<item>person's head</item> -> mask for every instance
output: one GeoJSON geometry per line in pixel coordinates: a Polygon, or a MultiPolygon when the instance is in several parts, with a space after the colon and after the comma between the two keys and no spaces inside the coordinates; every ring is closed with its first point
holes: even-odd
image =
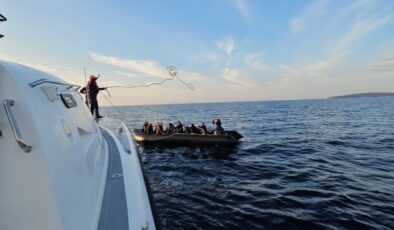
{"type": "Polygon", "coordinates": [[[90,75],[89,77],[89,81],[93,81],[97,80],[97,77],[93,75],[90,75]]]}

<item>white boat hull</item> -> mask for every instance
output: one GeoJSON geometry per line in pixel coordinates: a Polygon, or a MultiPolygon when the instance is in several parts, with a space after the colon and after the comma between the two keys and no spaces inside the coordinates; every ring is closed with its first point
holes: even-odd
{"type": "MultiPolygon", "coordinates": [[[[107,142],[103,137],[99,127],[92,117],[86,105],[76,90],[68,87],[66,83],[55,77],[27,67],[7,62],[0,62],[0,101],[2,105],[0,109],[0,216],[0,229],[98,229],[107,177],[108,160],[112,153],[107,142]],[[69,108],[64,100],[67,95],[74,100],[76,106],[69,108]],[[40,83],[39,79],[44,79],[62,84],[56,84],[48,82],[40,83]],[[32,148],[23,148],[21,143],[32,148]],[[12,105],[4,102],[14,101],[12,105]],[[38,85],[32,86],[33,81],[38,85]]],[[[135,228],[139,229],[149,224],[149,229],[154,229],[155,225],[140,166],[134,167],[139,164],[136,150],[133,142],[127,142],[129,151],[126,152],[112,130],[102,124],[102,128],[114,138],[123,167],[124,188],[126,196],[127,207],[128,229],[135,228]]],[[[118,127],[122,127],[122,123],[118,122],[118,127]]]]}

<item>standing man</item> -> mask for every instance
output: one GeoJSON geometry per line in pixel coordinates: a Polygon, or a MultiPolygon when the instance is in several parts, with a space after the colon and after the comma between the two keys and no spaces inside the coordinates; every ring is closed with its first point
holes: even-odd
{"type": "Polygon", "coordinates": [[[100,90],[104,90],[106,89],[105,87],[101,88],[99,88],[96,82],[97,79],[98,78],[93,75],[90,75],[89,77],[89,81],[87,85],[86,89],[90,106],[90,110],[93,116],[94,114],[96,119],[103,118],[99,113],[99,108],[97,98],[97,94],[98,94],[100,90]]]}

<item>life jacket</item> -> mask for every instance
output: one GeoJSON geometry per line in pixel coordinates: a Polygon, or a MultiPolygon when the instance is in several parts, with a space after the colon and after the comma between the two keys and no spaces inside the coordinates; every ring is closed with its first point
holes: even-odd
{"type": "Polygon", "coordinates": [[[163,128],[162,125],[158,125],[160,124],[156,125],[155,130],[155,134],[161,134],[163,132],[163,128]]]}

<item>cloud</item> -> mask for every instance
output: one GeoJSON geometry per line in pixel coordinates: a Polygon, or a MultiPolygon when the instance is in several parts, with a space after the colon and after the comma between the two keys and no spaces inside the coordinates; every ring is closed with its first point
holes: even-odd
{"type": "Polygon", "coordinates": [[[212,77],[195,72],[185,71],[183,71],[179,73],[179,76],[184,79],[191,80],[189,81],[201,82],[208,81],[213,78],[212,77]]]}
{"type": "Polygon", "coordinates": [[[80,69],[80,72],[64,67],[64,65],[60,66],[49,66],[44,62],[45,64],[39,60],[34,60],[33,62],[30,60],[26,61],[26,60],[22,58],[18,58],[11,56],[0,54],[0,59],[7,60],[16,63],[24,65],[58,77],[69,83],[80,85],[86,84],[85,83],[83,69],[80,69]]]}
{"type": "Polygon", "coordinates": [[[124,76],[130,78],[135,78],[139,77],[138,74],[137,74],[134,72],[128,72],[120,71],[116,71],[116,73],[122,76],[124,76]]]}
{"type": "Polygon", "coordinates": [[[226,80],[236,84],[239,85],[251,87],[254,87],[254,85],[251,81],[247,76],[246,72],[242,70],[238,69],[231,69],[227,67],[222,71],[222,78],[226,80]]]}
{"type": "Polygon", "coordinates": [[[252,19],[250,11],[248,6],[247,5],[245,0],[235,0],[236,5],[239,11],[240,11],[244,18],[247,22],[251,22],[252,19]]]}
{"type": "Polygon", "coordinates": [[[366,6],[370,3],[374,2],[376,0],[355,0],[352,4],[345,9],[346,12],[352,11],[358,9],[362,8],[366,6]]]}
{"type": "Polygon", "coordinates": [[[280,64],[279,67],[287,73],[293,75],[298,75],[302,72],[301,71],[295,68],[288,65],[282,64],[280,64]]]}
{"type": "Polygon", "coordinates": [[[370,69],[373,71],[371,72],[394,72],[394,55],[390,55],[392,56],[389,56],[382,58],[377,62],[372,65],[370,69]]]}
{"type": "Polygon", "coordinates": [[[254,53],[250,54],[246,54],[244,58],[245,58],[245,62],[249,65],[258,70],[261,70],[266,68],[266,67],[263,62],[262,53],[254,53]]]}
{"type": "MultiPolygon", "coordinates": [[[[168,78],[169,76],[167,69],[159,64],[155,61],[141,60],[126,59],[122,59],[117,57],[106,56],[98,54],[94,52],[90,52],[90,55],[93,60],[98,62],[125,69],[130,71],[114,71],[119,75],[131,78],[134,78],[143,75],[153,77],[157,77],[168,78]]],[[[207,81],[211,78],[200,73],[184,70],[180,70],[176,76],[184,80],[198,82],[207,81]]]]}
{"type": "Polygon", "coordinates": [[[218,60],[219,58],[219,54],[212,52],[208,52],[203,54],[202,54],[198,56],[198,60],[208,61],[210,62],[214,62],[218,60]]]}
{"type": "Polygon", "coordinates": [[[341,52],[349,46],[353,44],[355,40],[356,40],[366,35],[375,29],[385,24],[390,18],[390,16],[386,16],[378,19],[366,19],[358,21],[357,22],[353,24],[352,28],[341,37],[332,48],[332,52],[337,53],[337,52],[341,52]]]}
{"type": "Polygon", "coordinates": [[[148,60],[140,60],[126,59],[122,59],[115,57],[101,55],[94,52],[90,52],[90,56],[94,61],[122,68],[148,76],[155,77],[168,77],[168,74],[166,68],[159,65],[156,61],[148,60]]]}
{"type": "Polygon", "coordinates": [[[304,26],[305,23],[303,18],[299,17],[298,18],[294,18],[290,20],[290,27],[293,32],[297,32],[303,30],[304,26]]]}
{"type": "Polygon", "coordinates": [[[330,56],[330,57],[323,59],[317,60],[309,64],[302,66],[298,68],[295,68],[288,65],[282,64],[279,65],[280,69],[282,69],[282,74],[280,75],[286,79],[298,77],[298,78],[301,77],[305,79],[308,77],[327,77],[326,73],[324,72],[332,66],[344,56],[344,52],[339,54],[330,56]]]}
{"type": "Polygon", "coordinates": [[[345,56],[345,53],[336,53],[338,54],[331,55],[328,57],[324,59],[318,60],[314,62],[306,67],[305,68],[305,72],[311,75],[319,76],[326,76],[322,73],[326,70],[331,66],[332,66],[341,59],[345,56]]]}
{"type": "Polygon", "coordinates": [[[311,20],[316,16],[320,15],[329,2],[328,0],[321,0],[319,1],[314,1],[303,9],[302,13],[296,17],[291,19],[289,23],[289,25],[290,29],[294,32],[298,32],[303,30],[307,24],[309,20],[311,20]]]}
{"type": "Polygon", "coordinates": [[[219,49],[223,50],[224,51],[229,55],[231,55],[234,50],[236,46],[236,44],[234,40],[232,39],[228,39],[218,42],[218,45],[219,49]]]}
{"type": "Polygon", "coordinates": [[[379,45],[379,49],[380,48],[386,51],[393,52],[394,54],[394,39],[387,41],[382,43],[382,44],[379,45]]]}
{"type": "MultiPolygon", "coordinates": [[[[372,0],[361,0],[359,1],[355,1],[347,7],[334,13],[333,18],[342,19],[333,22],[334,28],[346,25],[344,15],[346,12],[346,20],[351,22],[350,23],[347,30],[332,40],[331,45],[327,45],[328,49],[324,52],[318,55],[321,57],[310,60],[304,60],[299,63],[306,63],[295,69],[286,65],[281,65],[282,72],[282,76],[288,77],[292,76],[313,77],[328,77],[327,73],[331,73],[336,71],[336,64],[346,56],[351,54],[351,49],[356,43],[360,39],[367,36],[378,28],[379,28],[386,24],[390,20],[391,16],[383,15],[378,15],[374,12],[367,15],[365,10],[363,9],[371,5],[372,0]],[[351,19],[349,21],[349,15],[351,11],[356,11],[355,14],[350,15],[351,19]],[[362,9],[361,14],[357,11],[362,9]]],[[[307,23],[317,19],[317,16],[322,15],[317,12],[323,12],[329,1],[318,1],[306,6],[300,16],[293,18],[290,22],[291,29],[295,32],[303,30],[307,23]]],[[[390,64],[386,62],[381,61],[370,68],[374,71],[385,71],[390,70],[390,64]]]]}

